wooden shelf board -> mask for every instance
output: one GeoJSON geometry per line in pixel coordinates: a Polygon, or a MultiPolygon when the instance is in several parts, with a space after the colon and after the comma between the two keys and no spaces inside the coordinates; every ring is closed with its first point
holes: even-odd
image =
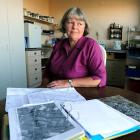
{"type": "Polygon", "coordinates": [[[23,19],[28,20],[41,23],[43,24],[52,25],[53,26],[55,24],[51,23],[50,23],[46,21],[38,19],[32,17],[26,16],[23,17],[25,18],[23,19]]]}

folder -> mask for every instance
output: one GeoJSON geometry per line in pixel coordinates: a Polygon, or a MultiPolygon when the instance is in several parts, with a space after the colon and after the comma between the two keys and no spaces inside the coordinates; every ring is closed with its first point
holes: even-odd
{"type": "Polygon", "coordinates": [[[81,125],[81,127],[85,130],[86,134],[87,137],[92,140],[98,140],[111,139],[125,135],[129,133],[131,133],[140,129],[140,122],[137,121],[114,109],[106,104],[96,99],[92,99],[94,100],[89,100],[85,102],[74,102],[76,103],[67,102],[62,105],[63,107],[77,123],[81,125]]]}

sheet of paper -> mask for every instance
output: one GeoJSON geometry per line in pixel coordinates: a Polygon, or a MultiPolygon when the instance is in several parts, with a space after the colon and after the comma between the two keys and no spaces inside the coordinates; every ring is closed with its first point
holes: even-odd
{"type": "Polygon", "coordinates": [[[30,103],[28,101],[28,99],[26,95],[28,91],[26,88],[7,88],[7,89],[6,104],[5,109],[8,113],[8,109],[11,108],[19,107],[25,104],[26,104],[30,103]]]}
{"type": "Polygon", "coordinates": [[[19,107],[25,104],[29,104],[29,103],[28,99],[27,94],[31,92],[39,91],[41,89],[33,88],[7,88],[7,90],[6,103],[5,110],[8,112],[9,109],[12,108],[19,107]]]}
{"type": "Polygon", "coordinates": [[[21,137],[20,130],[19,126],[18,121],[16,110],[15,108],[11,108],[8,110],[8,114],[9,118],[8,116],[9,121],[10,135],[10,140],[22,140],[21,137]]]}
{"type": "Polygon", "coordinates": [[[40,103],[49,101],[53,101],[52,100],[56,102],[61,103],[69,101],[75,102],[78,101],[85,101],[86,99],[82,96],[73,88],[65,88],[59,89],[41,88],[7,88],[6,105],[5,111],[6,110],[7,112],[9,108],[12,108],[19,107],[25,104],[34,103],[40,103]]]}
{"type": "Polygon", "coordinates": [[[73,88],[69,88],[55,89],[46,88],[45,90],[35,91],[37,92],[31,92],[27,94],[29,102],[30,103],[40,103],[50,101],[54,101],[58,103],[63,103],[69,101],[73,102],[82,101],[86,101],[86,99],[82,96],[73,88]]]}
{"type": "Polygon", "coordinates": [[[71,103],[67,103],[63,104],[65,105],[64,107],[75,119],[76,120],[81,124],[84,129],[92,135],[96,135],[100,134],[104,137],[107,137],[112,135],[123,131],[136,126],[140,125],[140,122],[137,121],[123,114],[107,105],[102,102],[98,100],[94,99],[95,100],[90,100],[86,102],[75,103],[69,104],[71,103]]]}
{"type": "Polygon", "coordinates": [[[17,95],[11,95],[13,96],[8,96],[6,99],[6,106],[5,110],[8,111],[9,108],[14,108],[19,107],[25,104],[26,104],[30,103],[28,101],[28,99],[26,95],[19,95],[21,96],[17,95]]]}

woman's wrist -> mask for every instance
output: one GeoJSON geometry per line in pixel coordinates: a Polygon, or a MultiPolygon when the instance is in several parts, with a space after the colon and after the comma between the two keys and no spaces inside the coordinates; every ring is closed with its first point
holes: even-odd
{"type": "Polygon", "coordinates": [[[74,87],[73,82],[70,78],[68,81],[68,83],[70,87],[74,87]]]}

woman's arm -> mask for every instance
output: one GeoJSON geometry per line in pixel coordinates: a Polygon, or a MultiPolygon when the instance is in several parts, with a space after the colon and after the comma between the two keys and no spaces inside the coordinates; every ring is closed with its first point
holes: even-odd
{"type": "Polygon", "coordinates": [[[57,80],[50,82],[47,86],[47,87],[52,88],[60,88],[71,87],[72,84],[72,87],[98,87],[99,84],[101,80],[99,79],[92,79],[92,77],[84,77],[82,78],[71,79],[65,80],[57,80]],[[71,85],[68,80],[71,80],[72,81],[71,85]]]}
{"type": "Polygon", "coordinates": [[[90,77],[84,77],[82,78],[73,79],[72,82],[72,83],[74,87],[98,87],[99,84],[101,80],[99,79],[93,79],[90,77]]]}

